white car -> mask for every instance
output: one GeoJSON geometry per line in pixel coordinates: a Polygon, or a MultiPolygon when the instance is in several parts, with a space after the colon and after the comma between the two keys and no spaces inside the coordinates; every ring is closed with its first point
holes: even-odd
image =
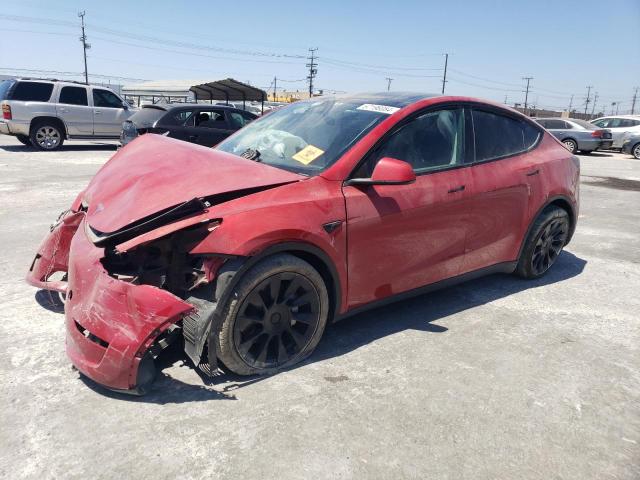
{"type": "Polygon", "coordinates": [[[617,149],[622,148],[623,143],[625,138],[630,134],[640,133],[640,116],[636,115],[621,115],[617,116],[609,116],[598,118],[590,122],[600,128],[605,128],[611,131],[613,140],[612,148],[617,149]]]}

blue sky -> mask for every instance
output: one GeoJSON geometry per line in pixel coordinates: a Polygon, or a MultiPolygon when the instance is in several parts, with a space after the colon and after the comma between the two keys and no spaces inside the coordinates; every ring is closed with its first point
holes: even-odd
{"type": "Polygon", "coordinates": [[[597,110],[611,110],[611,102],[620,102],[620,112],[630,110],[634,87],[640,86],[640,0],[578,1],[519,0],[509,1],[424,1],[366,2],[324,0],[316,1],[229,2],[207,1],[173,2],[65,0],[53,9],[50,0],[5,1],[0,12],[0,74],[12,73],[9,69],[46,70],[72,73],[56,75],[70,77],[83,70],[77,11],[86,10],[87,34],[92,47],[89,53],[89,73],[136,79],[194,79],[213,80],[230,76],[263,87],[270,87],[274,75],[281,79],[278,86],[305,90],[306,56],[310,47],[318,47],[318,88],[348,92],[386,90],[386,77],[392,77],[391,90],[440,91],[445,52],[450,52],[447,93],[469,95],[509,102],[523,102],[524,76],[532,76],[530,101],[540,106],[567,108],[573,93],[573,106],[584,105],[588,84],[598,93],[597,110]]]}

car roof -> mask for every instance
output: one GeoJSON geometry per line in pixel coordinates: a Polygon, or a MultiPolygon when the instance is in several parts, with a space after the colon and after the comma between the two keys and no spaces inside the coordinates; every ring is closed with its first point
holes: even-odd
{"type": "Polygon", "coordinates": [[[233,106],[200,103],[196,103],[180,102],[182,103],[160,104],[146,104],[141,106],[141,109],[155,109],[159,110],[170,111],[182,109],[205,108],[211,108],[222,109],[241,112],[244,110],[232,107],[233,106]]]}
{"type": "Polygon", "coordinates": [[[606,116],[599,117],[593,120],[597,120],[607,118],[612,118],[631,119],[640,119],[640,115],[604,115],[606,116]]]}
{"type": "Polygon", "coordinates": [[[370,93],[362,93],[335,95],[330,95],[319,97],[313,97],[304,101],[320,100],[326,98],[337,98],[355,103],[360,102],[364,104],[382,104],[393,107],[402,108],[417,102],[421,100],[443,96],[439,94],[412,92],[372,92],[370,93]]]}

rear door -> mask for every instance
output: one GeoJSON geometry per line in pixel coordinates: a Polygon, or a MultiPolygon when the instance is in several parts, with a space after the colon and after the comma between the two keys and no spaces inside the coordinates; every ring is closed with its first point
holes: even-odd
{"type": "Polygon", "coordinates": [[[215,108],[200,108],[194,117],[194,126],[190,129],[187,140],[205,146],[211,147],[216,145],[235,131],[230,126],[227,120],[225,109],[219,109],[215,108]]]}
{"type": "Polygon", "coordinates": [[[92,87],[93,113],[94,133],[96,136],[109,137],[119,137],[122,127],[123,122],[129,118],[132,113],[129,109],[124,107],[123,100],[112,92],[108,90],[92,87]]]}
{"type": "Polygon", "coordinates": [[[62,86],[60,90],[56,110],[57,114],[65,123],[70,136],[92,135],[94,133],[93,124],[93,108],[89,106],[87,87],[79,86],[62,86]]]}
{"type": "Polygon", "coordinates": [[[469,226],[465,249],[465,255],[461,273],[469,272],[499,263],[512,261],[517,258],[523,231],[527,228],[532,209],[541,204],[543,195],[540,178],[545,160],[534,151],[529,153],[543,135],[539,128],[504,111],[483,106],[472,108],[472,119],[475,155],[471,171],[472,177],[469,207],[469,226]]]}

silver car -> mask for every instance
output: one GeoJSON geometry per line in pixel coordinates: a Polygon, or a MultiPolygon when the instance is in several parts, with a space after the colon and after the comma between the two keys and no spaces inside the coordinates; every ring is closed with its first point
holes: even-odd
{"type": "Polygon", "coordinates": [[[132,115],[134,111],[131,106],[115,93],[107,88],[75,82],[21,78],[6,80],[0,83],[0,102],[2,113],[0,120],[0,133],[14,136],[25,145],[31,145],[42,150],[55,150],[62,146],[65,139],[119,139],[122,123],[132,115]]]}
{"type": "Polygon", "coordinates": [[[611,147],[612,143],[612,136],[610,131],[602,129],[584,120],[568,118],[536,118],[535,120],[565,145],[568,150],[575,154],[579,150],[584,153],[589,153],[599,149],[607,149],[611,147]]]}
{"type": "Polygon", "coordinates": [[[617,116],[610,116],[598,118],[590,122],[600,128],[605,128],[612,132],[613,140],[612,148],[621,148],[624,142],[626,136],[634,134],[640,134],[640,116],[634,115],[621,115],[617,116]]]}

